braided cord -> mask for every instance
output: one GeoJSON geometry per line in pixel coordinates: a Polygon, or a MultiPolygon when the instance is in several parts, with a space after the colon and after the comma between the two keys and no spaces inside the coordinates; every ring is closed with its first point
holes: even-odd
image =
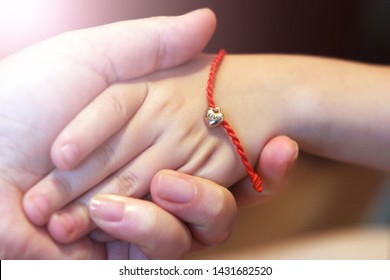
{"type": "MultiPolygon", "coordinates": [[[[251,165],[237,136],[232,128],[226,120],[223,120],[222,125],[225,129],[230,137],[244,165],[249,176],[254,189],[259,192],[263,191],[262,190],[262,181],[258,174],[256,173],[251,165]]],[[[222,48],[214,59],[212,63],[210,68],[209,77],[206,90],[207,94],[208,106],[211,108],[216,108],[213,96],[215,78],[218,67],[226,54],[226,51],[222,48]]]]}

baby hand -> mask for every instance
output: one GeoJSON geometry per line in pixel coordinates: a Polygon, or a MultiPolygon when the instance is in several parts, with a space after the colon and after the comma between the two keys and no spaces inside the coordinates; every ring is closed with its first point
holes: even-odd
{"type": "MultiPolygon", "coordinates": [[[[88,205],[91,198],[98,193],[110,193],[140,198],[149,193],[149,187],[153,177],[161,169],[171,169],[208,179],[225,186],[231,186],[246,177],[246,172],[229,137],[222,127],[210,129],[203,120],[207,105],[205,90],[211,56],[203,55],[185,66],[151,75],[144,79],[120,84],[113,85],[100,95],[71,122],[58,137],[52,148],[52,159],[59,168],[48,175],[26,194],[24,204],[27,214],[32,221],[41,225],[49,221],[49,230],[57,241],[67,242],[77,239],[96,227],[88,218],[88,205]],[[52,216],[50,215],[66,205],[66,207],[52,216]],[[38,196],[39,205],[33,203],[38,196]],[[77,200],[67,205],[79,196],[77,200]]],[[[264,110],[259,114],[254,102],[258,97],[254,91],[246,92],[242,85],[233,87],[230,82],[232,71],[239,61],[239,57],[228,58],[217,76],[216,93],[216,100],[222,104],[231,117],[231,122],[242,140],[243,146],[248,148],[250,162],[254,164],[266,142],[272,138],[272,127],[276,122],[268,122],[268,126],[257,130],[254,120],[261,121],[268,112],[264,110]],[[245,112],[240,108],[248,108],[245,112]]]]}

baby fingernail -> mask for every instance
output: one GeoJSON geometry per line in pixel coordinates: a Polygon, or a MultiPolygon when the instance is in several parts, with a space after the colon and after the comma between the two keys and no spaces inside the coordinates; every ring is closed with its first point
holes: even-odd
{"type": "Polygon", "coordinates": [[[295,146],[295,150],[296,150],[294,155],[289,164],[288,165],[287,169],[285,173],[285,175],[288,175],[292,170],[295,165],[297,159],[299,154],[299,149],[298,144],[294,141],[295,146]]]}
{"type": "Polygon", "coordinates": [[[105,197],[101,196],[97,196],[92,199],[90,203],[90,212],[92,218],[109,222],[118,222],[122,220],[124,215],[125,207],[124,203],[118,200],[112,199],[105,197]]]}
{"type": "Polygon", "coordinates": [[[49,211],[50,207],[48,201],[44,195],[42,194],[35,194],[37,195],[33,195],[30,199],[30,205],[32,206],[27,206],[30,219],[36,224],[38,225],[42,225],[46,223],[47,222],[47,218],[49,211]]]}
{"type": "Polygon", "coordinates": [[[196,186],[192,182],[181,176],[172,172],[163,172],[160,176],[158,180],[158,195],[162,198],[169,201],[177,203],[187,203],[191,201],[195,195],[196,190],[196,186]]]}
{"type": "Polygon", "coordinates": [[[62,158],[67,164],[72,165],[77,159],[77,149],[76,145],[72,144],[66,144],[60,148],[60,153],[62,158]]]}

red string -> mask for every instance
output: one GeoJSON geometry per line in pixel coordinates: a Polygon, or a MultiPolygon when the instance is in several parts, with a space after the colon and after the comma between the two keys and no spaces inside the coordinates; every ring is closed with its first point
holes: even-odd
{"type": "MultiPolygon", "coordinates": [[[[244,149],[234,131],[227,121],[223,120],[222,124],[225,129],[231,138],[233,143],[236,147],[238,153],[245,167],[247,172],[250,177],[250,180],[253,185],[253,187],[256,191],[261,192],[262,190],[262,181],[261,179],[250,164],[245,154],[244,149]]],[[[214,59],[211,65],[210,70],[209,77],[206,90],[207,92],[207,96],[208,104],[210,108],[215,108],[216,106],[213,98],[214,84],[217,69],[225,55],[226,55],[226,51],[222,48],[214,59]]]]}

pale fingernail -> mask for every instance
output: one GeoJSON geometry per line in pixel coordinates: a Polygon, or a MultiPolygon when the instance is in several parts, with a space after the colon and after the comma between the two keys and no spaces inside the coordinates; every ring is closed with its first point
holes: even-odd
{"type": "Polygon", "coordinates": [[[122,220],[124,215],[125,207],[124,203],[120,201],[108,198],[101,196],[97,196],[92,199],[90,203],[90,209],[91,217],[96,220],[100,220],[110,222],[118,222],[122,220]]]}
{"type": "Polygon", "coordinates": [[[35,215],[34,214],[33,222],[37,224],[42,225],[46,223],[47,222],[47,218],[50,207],[48,201],[44,195],[40,194],[35,194],[37,195],[33,195],[30,199],[31,204],[33,207],[35,215]]]}
{"type": "Polygon", "coordinates": [[[77,160],[77,149],[76,145],[72,144],[66,144],[60,148],[60,151],[61,157],[66,164],[70,165],[74,164],[77,160]]]}
{"type": "Polygon", "coordinates": [[[158,187],[157,192],[160,197],[166,200],[177,203],[187,203],[191,201],[194,197],[197,189],[194,183],[187,179],[179,175],[169,172],[165,172],[160,174],[158,180],[158,187]]]}

